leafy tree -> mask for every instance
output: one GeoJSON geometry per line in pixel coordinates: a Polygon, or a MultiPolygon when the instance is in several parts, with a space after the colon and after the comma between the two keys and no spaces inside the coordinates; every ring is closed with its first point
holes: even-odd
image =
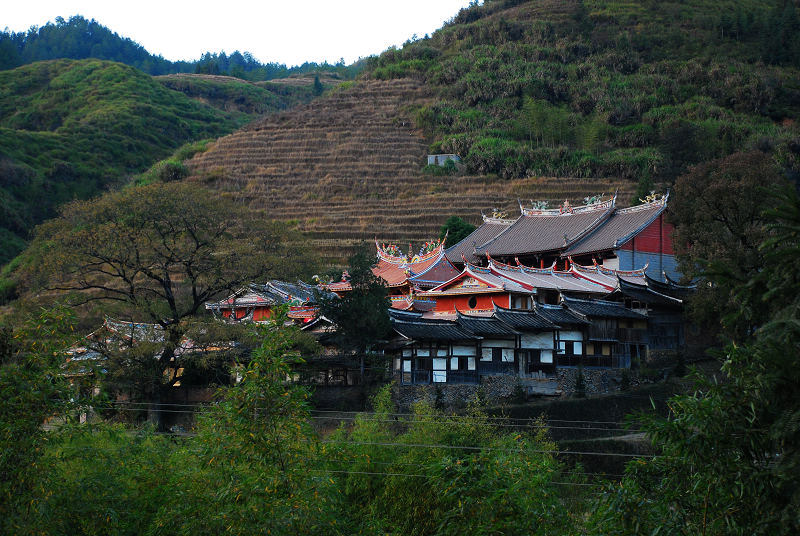
{"type": "Polygon", "coordinates": [[[335,520],[336,504],[331,481],[313,462],[319,455],[310,422],[309,393],[302,387],[287,385],[286,379],[291,373],[291,363],[299,358],[296,351],[297,327],[284,327],[285,315],[278,315],[268,326],[259,326],[258,335],[262,342],[247,366],[240,384],[222,389],[218,402],[199,421],[197,438],[176,456],[176,469],[169,485],[169,496],[162,498],[151,534],[316,534],[337,533],[335,520]]]}
{"type": "Polygon", "coordinates": [[[764,255],[759,246],[769,234],[762,213],[774,202],[768,192],[784,184],[785,180],[769,155],[756,151],[735,154],[728,157],[697,165],[677,181],[669,214],[676,227],[674,239],[682,273],[691,278],[702,276],[711,277],[714,285],[703,287],[692,302],[697,318],[712,323],[721,317],[726,331],[730,336],[741,337],[762,321],[758,313],[745,311],[741,307],[742,296],[735,289],[750,288],[754,295],[763,294],[763,289],[744,286],[764,267],[764,255]]]}
{"type": "Polygon", "coordinates": [[[0,513],[0,532],[7,534],[18,533],[36,496],[34,490],[42,468],[41,459],[48,437],[42,426],[48,419],[65,417],[68,407],[65,403],[69,393],[68,385],[59,368],[65,357],[64,352],[73,336],[69,328],[73,320],[68,310],[63,307],[40,312],[15,330],[0,324],[0,392],[3,396],[3,402],[0,406],[0,513]]]}
{"type": "Polygon", "coordinates": [[[167,388],[181,380],[177,370],[183,368],[192,353],[182,351],[182,344],[193,319],[202,311],[205,303],[248,282],[265,278],[297,276],[312,263],[302,246],[286,247],[285,242],[291,235],[285,228],[248,212],[230,200],[217,197],[194,184],[173,182],[149,184],[106,195],[94,201],[77,201],[62,207],[61,217],[38,227],[34,248],[40,256],[40,262],[28,267],[31,275],[40,277],[55,290],[71,293],[71,304],[80,305],[101,301],[119,314],[136,321],[156,324],[161,333],[148,338],[152,344],[139,347],[138,362],[151,365],[140,370],[138,387],[151,402],[158,403],[167,388]]]}
{"type": "Polygon", "coordinates": [[[359,415],[351,429],[341,428],[333,438],[332,460],[345,460],[347,471],[335,475],[361,530],[379,533],[393,532],[418,535],[503,534],[544,534],[575,533],[574,527],[551,482],[561,468],[553,455],[556,446],[548,439],[543,422],[534,423],[529,431],[511,433],[495,424],[476,404],[471,404],[463,416],[447,415],[424,403],[416,403],[408,419],[398,418],[391,400],[391,385],[379,390],[374,400],[374,413],[359,415]]]}
{"type": "Polygon", "coordinates": [[[447,243],[451,245],[456,244],[461,241],[474,231],[476,227],[457,216],[453,215],[448,218],[445,223],[440,229],[439,238],[444,239],[447,235],[447,243]]]}
{"type": "Polygon", "coordinates": [[[320,305],[320,315],[330,319],[336,326],[336,338],[341,348],[356,353],[359,357],[361,373],[363,378],[365,366],[365,358],[375,344],[389,333],[391,326],[388,315],[390,304],[387,298],[387,290],[382,280],[371,271],[376,262],[366,244],[362,244],[349,259],[348,271],[351,288],[342,298],[323,295],[319,297],[320,305]]]}
{"type": "Polygon", "coordinates": [[[324,90],[324,85],[320,82],[318,74],[314,76],[313,87],[313,94],[318,96],[322,94],[324,90]]]}

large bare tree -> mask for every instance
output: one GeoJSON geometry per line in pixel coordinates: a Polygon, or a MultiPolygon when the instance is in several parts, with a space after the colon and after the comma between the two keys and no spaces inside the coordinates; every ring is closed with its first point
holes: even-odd
{"type": "Polygon", "coordinates": [[[50,289],[66,292],[75,306],[100,301],[129,320],[154,324],[158,333],[139,337],[151,347],[143,346],[141,351],[155,357],[149,359],[130,350],[128,362],[145,364],[138,371],[145,396],[158,403],[166,389],[179,380],[177,372],[193,356],[181,346],[206,301],[220,297],[246,283],[267,278],[297,276],[308,270],[310,259],[284,225],[268,221],[239,204],[191,183],[156,183],[108,194],[91,201],[75,201],[62,208],[60,217],[38,227],[33,247],[40,257],[35,267],[50,289]]]}

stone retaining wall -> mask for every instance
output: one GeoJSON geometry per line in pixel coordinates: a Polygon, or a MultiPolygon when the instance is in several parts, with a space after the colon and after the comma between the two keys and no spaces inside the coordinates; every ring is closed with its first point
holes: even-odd
{"type": "MultiPolygon", "coordinates": [[[[511,399],[525,392],[525,380],[512,375],[481,376],[481,384],[426,384],[408,385],[394,384],[393,395],[395,402],[402,411],[407,411],[414,402],[423,401],[438,407],[459,408],[465,407],[469,401],[477,399],[482,402],[491,404],[511,399]]],[[[585,393],[588,396],[619,391],[623,385],[623,369],[583,369],[585,393]]],[[[574,395],[578,372],[577,368],[566,368],[557,370],[556,380],[562,397],[574,395]]],[[[635,385],[639,383],[635,373],[628,372],[629,385],[635,385]]]]}

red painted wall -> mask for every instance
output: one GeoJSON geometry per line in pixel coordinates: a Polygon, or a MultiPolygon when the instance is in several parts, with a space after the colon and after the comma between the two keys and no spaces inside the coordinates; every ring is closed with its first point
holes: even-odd
{"type": "Polygon", "coordinates": [[[477,303],[475,307],[471,309],[468,303],[472,295],[445,296],[436,298],[436,305],[433,311],[440,312],[455,312],[457,307],[458,311],[467,312],[474,310],[493,310],[494,304],[506,308],[510,308],[510,294],[506,293],[498,294],[483,294],[473,295],[476,299],[477,303]]]}
{"type": "Polygon", "coordinates": [[[271,316],[271,308],[267,307],[259,307],[255,309],[253,316],[253,321],[260,321],[269,319],[271,316]]]}
{"type": "Polygon", "coordinates": [[[661,253],[674,255],[673,245],[671,236],[675,228],[664,220],[664,215],[662,212],[655,220],[632,239],[622,245],[620,249],[629,251],[634,250],[649,253],[661,253]]]}

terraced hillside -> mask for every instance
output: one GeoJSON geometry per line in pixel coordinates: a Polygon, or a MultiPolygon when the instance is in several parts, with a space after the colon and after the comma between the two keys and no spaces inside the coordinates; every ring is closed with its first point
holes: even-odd
{"type": "Polygon", "coordinates": [[[334,92],[307,105],[263,119],[219,140],[206,152],[195,156],[188,164],[196,180],[203,180],[277,219],[298,222],[301,229],[312,233],[315,244],[330,262],[340,262],[355,242],[374,239],[418,244],[433,237],[448,216],[455,214],[474,222],[480,219],[480,211],[489,212],[494,208],[516,212],[516,199],[546,198],[556,202],[567,196],[575,200],[590,194],[620,190],[620,196],[630,198],[635,184],[611,180],[526,178],[511,181],[481,176],[439,176],[423,173],[428,146],[410,119],[410,110],[425,104],[430,98],[422,85],[409,79],[387,81],[364,81],[334,92]]]}

